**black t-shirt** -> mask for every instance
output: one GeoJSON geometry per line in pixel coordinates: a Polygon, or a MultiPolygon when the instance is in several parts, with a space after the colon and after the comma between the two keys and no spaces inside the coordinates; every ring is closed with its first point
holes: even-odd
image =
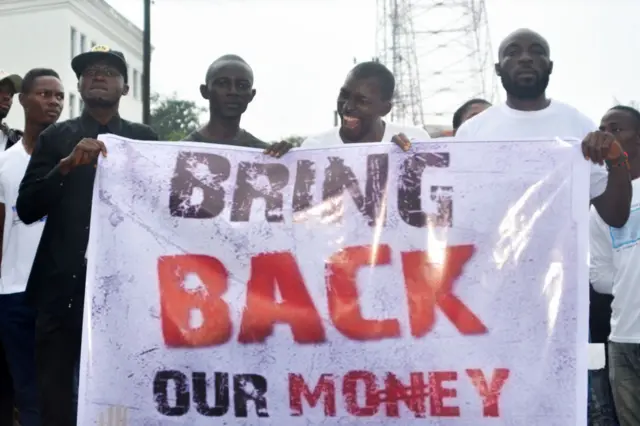
{"type": "Polygon", "coordinates": [[[236,137],[230,140],[213,140],[205,138],[199,131],[195,131],[186,137],[183,141],[190,141],[231,145],[265,149],[271,145],[260,140],[245,130],[241,128],[236,136],[236,137]]]}

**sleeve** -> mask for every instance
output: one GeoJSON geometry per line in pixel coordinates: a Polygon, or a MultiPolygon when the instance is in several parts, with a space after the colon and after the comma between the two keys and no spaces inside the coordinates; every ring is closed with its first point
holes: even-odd
{"type": "Polygon", "coordinates": [[[591,167],[590,174],[590,199],[592,200],[598,197],[604,193],[606,189],[608,181],[608,173],[605,167],[601,165],[590,162],[591,167]]]}
{"type": "Polygon", "coordinates": [[[417,127],[413,128],[415,129],[412,129],[411,133],[407,135],[411,141],[420,142],[431,140],[431,137],[427,131],[421,128],[417,127]]]}
{"type": "Polygon", "coordinates": [[[595,209],[592,206],[590,216],[590,281],[595,291],[606,294],[611,294],[612,292],[615,275],[615,267],[613,261],[613,249],[610,236],[608,232],[608,228],[604,222],[599,216],[595,209]]]}
{"type": "Polygon", "coordinates": [[[20,185],[16,207],[19,218],[26,224],[31,224],[46,216],[62,194],[65,177],[61,174],[59,164],[62,156],[56,145],[62,141],[56,140],[56,127],[50,127],[41,134],[39,138],[26,170],[25,174],[20,185]]]}
{"type": "Polygon", "coordinates": [[[148,127],[147,135],[147,139],[145,140],[152,141],[158,141],[159,139],[159,137],[157,133],[150,127],[148,127]]]}
{"type": "Polygon", "coordinates": [[[320,147],[321,145],[321,140],[316,137],[309,137],[304,140],[303,141],[300,146],[302,148],[313,148],[320,147]]]}
{"type": "Polygon", "coordinates": [[[455,136],[456,138],[465,139],[472,139],[473,135],[471,134],[469,121],[467,121],[461,125],[456,132],[455,136]]]}
{"type": "Polygon", "coordinates": [[[0,156],[0,203],[5,204],[6,204],[5,194],[3,182],[3,176],[5,160],[7,151],[4,151],[0,156]]]}

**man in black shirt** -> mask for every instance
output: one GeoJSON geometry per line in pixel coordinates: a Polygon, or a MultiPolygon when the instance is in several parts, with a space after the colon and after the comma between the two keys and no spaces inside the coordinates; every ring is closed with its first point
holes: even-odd
{"type": "Polygon", "coordinates": [[[91,51],[75,56],[71,65],[79,80],[78,88],[85,107],[80,117],[52,125],[41,134],[21,184],[17,204],[17,212],[23,223],[30,224],[47,216],[46,222],[27,286],[27,296],[38,310],[36,328],[36,360],[43,426],[76,426],[78,372],[82,334],[82,322],[86,273],[85,253],[88,242],[93,185],[98,155],[107,155],[105,145],[96,139],[99,134],[110,133],[138,140],[157,140],[157,136],[150,127],[121,119],[118,113],[120,98],[128,93],[127,68],[124,55],[105,46],[96,46],[91,51]]]}
{"type": "Polygon", "coordinates": [[[240,127],[241,116],[246,110],[249,104],[255,97],[256,91],[253,87],[253,71],[244,59],[236,55],[224,55],[213,62],[208,69],[205,78],[205,83],[200,86],[200,92],[203,98],[209,102],[209,108],[210,116],[209,120],[203,127],[187,136],[184,140],[189,141],[202,142],[258,148],[265,150],[266,154],[276,157],[280,157],[291,149],[292,145],[285,141],[271,144],[262,141],[240,127]]]}

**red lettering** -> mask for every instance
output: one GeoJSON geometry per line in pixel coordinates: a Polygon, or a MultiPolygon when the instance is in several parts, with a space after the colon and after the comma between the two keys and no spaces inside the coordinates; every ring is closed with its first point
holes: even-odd
{"type": "Polygon", "coordinates": [[[298,374],[289,374],[289,384],[290,406],[292,416],[303,416],[302,397],[304,397],[310,407],[315,407],[323,396],[324,416],[331,417],[336,415],[335,383],[331,374],[322,374],[312,393],[309,389],[302,375],[298,374]]]}
{"type": "Polygon", "coordinates": [[[238,339],[241,343],[263,342],[272,334],[274,323],[288,323],[291,328],[294,340],[299,343],[320,343],[325,341],[325,333],[321,319],[306,288],[305,284],[294,257],[289,252],[260,254],[251,259],[251,274],[247,287],[247,296],[246,307],[243,312],[241,327],[238,339]],[[275,295],[276,285],[282,298],[281,304],[275,301],[275,295]]]}
{"type": "Polygon", "coordinates": [[[430,261],[428,253],[422,251],[402,252],[402,262],[409,308],[411,332],[414,337],[422,337],[432,330],[435,323],[435,310],[436,304],[461,333],[466,335],[487,333],[487,328],[477,316],[456,296],[452,293],[454,281],[462,274],[463,267],[470,259],[474,252],[474,246],[468,245],[446,247],[443,254],[444,264],[437,264],[430,261]]]}
{"type": "Polygon", "coordinates": [[[359,417],[369,417],[375,415],[378,411],[379,406],[378,393],[375,374],[368,371],[350,371],[343,377],[343,395],[347,412],[352,415],[359,417]],[[359,404],[357,395],[358,381],[364,382],[365,395],[364,406],[359,404]]]}
{"type": "Polygon", "coordinates": [[[213,257],[201,255],[178,255],[160,257],[158,261],[158,274],[159,278],[162,332],[166,345],[173,347],[195,347],[217,345],[223,344],[230,339],[232,332],[232,324],[229,313],[229,306],[220,298],[227,288],[227,270],[219,260],[213,257]],[[186,278],[192,274],[196,275],[204,285],[204,288],[186,289],[184,285],[186,278]],[[202,319],[202,325],[192,325],[190,320],[194,311],[199,311],[202,319]]]}
{"type": "Polygon", "coordinates": [[[455,398],[457,395],[457,390],[453,388],[447,388],[443,387],[443,382],[457,380],[457,372],[453,371],[438,371],[429,373],[429,378],[430,390],[429,394],[430,400],[430,412],[431,416],[446,417],[460,417],[460,409],[456,406],[446,406],[444,402],[444,398],[455,398]]]}
{"type": "Polygon", "coordinates": [[[385,393],[380,395],[380,402],[385,402],[386,413],[387,417],[400,417],[398,402],[402,400],[414,414],[416,418],[424,418],[426,413],[426,397],[429,395],[428,388],[425,384],[424,378],[424,374],[420,372],[412,372],[410,375],[410,385],[406,386],[393,373],[388,373],[385,379],[385,393]]]}
{"type": "Polygon", "coordinates": [[[510,374],[509,369],[499,368],[494,370],[490,385],[489,386],[481,369],[467,369],[466,372],[479,394],[482,401],[484,417],[499,417],[499,398],[503,387],[510,374]]]}
{"type": "Polygon", "coordinates": [[[348,247],[333,255],[327,265],[327,283],[329,312],[334,325],[345,336],[353,340],[378,340],[386,338],[400,337],[400,326],[397,319],[374,320],[363,318],[359,302],[356,280],[357,271],[364,266],[390,265],[391,259],[391,248],[387,245],[380,245],[374,248],[367,246],[348,247]]]}

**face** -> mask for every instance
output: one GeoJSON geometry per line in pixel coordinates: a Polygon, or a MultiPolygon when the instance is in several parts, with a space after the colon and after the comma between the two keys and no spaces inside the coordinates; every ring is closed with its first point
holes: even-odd
{"type": "Polygon", "coordinates": [[[631,114],[625,111],[615,110],[609,110],[604,116],[601,121],[600,130],[608,132],[614,135],[616,139],[620,142],[623,148],[630,157],[636,157],[640,152],[640,130],[637,122],[631,114]]]}
{"type": "Polygon", "coordinates": [[[462,124],[471,118],[479,114],[484,111],[492,105],[485,103],[475,103],[470,106],[469,107],[462,116],[461,124],[462,124]]]}
{"type": "Polygon", "coordinates": [[[27,120],[44,125],[48,125],[57,121],[63,109],[64,103],[64,88],[61,82],[58,78],[50,76],[43,76],[36,79],[29,93],[20,95],[20,102],[24,109],[27,120]]]}
{"type": "Polygon", "coordinates": [[[85,104],[89,106],[106,107],[111,107],[117,105],[121,97],[127,94],[129,89],[124,82],[124,78],[118,68],[107,62],[101,61],[92,64],[86,68],[80,77],[78,84],[78,89],[85,104]]]}
{"type": "Polygon", "coordinates": [[[10,81],[6,80],[1,82],[0,83],[0,120],[6,118],[11,108],[13,99],[15,92],[13,84],[10,81]]]}
{"type": "Polygon", "coordinates": [[[350,75],[348,75],[346,80],[340,91],[337,101],[337,110],[341,120],[341,135],[351,141],[359,141],[370,132],[377,120],[389,113],[391,109],[391,101],[382,99],[380,87],[378,82],[375,78],[357,79],[350,75]]]}
{"type": "Polygon", "coordinates": [[[529,32],[521,32],[510,36],[502,45],[502,49],[500,53],[500,61],[496,66],[496,72],[501,79],[504,89],[511,95],[523,100],[535,100],[544,94],[548,85],[553,66],[549,58],[548,45],[539,35],[529,32]]]}
{"type": "Polygon", "coordinates": [[[203,98],[209,100],[210,110],[216,115],[223,118],[239,118],[246,110],[249,104],[255,96],[256,92],[253,88],[253,74],[251,70],[247,65],[237,61],[226,61],[214,66],[216,68],[209,71],[208,82],[200,87],[201,94],[203,98]]]}

